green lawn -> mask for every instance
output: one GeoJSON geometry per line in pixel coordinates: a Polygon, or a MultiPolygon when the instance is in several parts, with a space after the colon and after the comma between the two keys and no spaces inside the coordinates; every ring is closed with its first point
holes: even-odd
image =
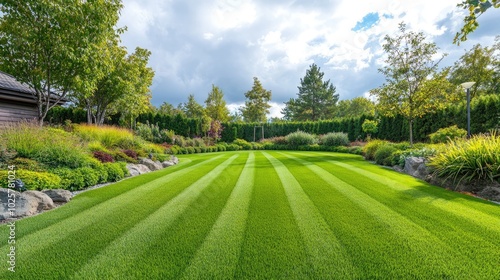
{"type": "Polygon", "coordinates": [[[358,156],[332,153],[302,152],[253,151],[190,155],[182,156],[180,165],[122,181],[113,185],[80,194],[69,203],[55,210],[16,222],[16,273],[7,271],[8,233],[6,225],[0,227],[2,269],[0,279],[342,279],[500,279],[500,206],[485,201],[431,186],[421,181],[369,163],[358,156]]]}

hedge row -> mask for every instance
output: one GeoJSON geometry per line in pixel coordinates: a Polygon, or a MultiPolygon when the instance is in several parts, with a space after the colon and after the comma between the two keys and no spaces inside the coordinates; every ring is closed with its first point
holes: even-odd
{"type": "MultiPolygon", "coordinates": [[[[311,122],[299,122],[267,123],[263,124],[265,138],[284,136],[299,130],[313,134],[325,134],[331,132],[344,132],[348,134],[350,142],[360,138],[364,139],[366,136],[361,127],[364,120],[373,117],[363,116],[359,118],[336,119],[311,122]]],[[[428,135],[442,128],[457,124],[459,128],[466,129],[466,109],[465,102],[464,102],[414,120],[414,141],[428,141],[428,135]]],[[[472,134],[487,132],[491,129],[499,127],[500,119],[500,95],[488,95],[474,98],[471,103],[471,130],[472,134]]],[[[161,129],[173,130],[178,135],[188,137],[201,136],[201,120],[184,118],[180,115],[173,116],[149,113],[138,116],[137,122],[155,124],[161,129]]],[[[378,133],[372,135],[372,137],[397,142],[409,140],[408,122],[401,116],[394,117],[380,117],[378,133]]],[[[221,141],[231,142],[238,138],[251,141],[262,139],[262,130],[257,123],[225,123],[221,141]]],[[[63,123],[67,118],[75,123],[86,122],[85,111],[78,109],[55,108],[49,112],[48,120],[57,123],[63,123]]],[[[119,125],[119,116],[112,116],[108,124],[119,125]]]]}

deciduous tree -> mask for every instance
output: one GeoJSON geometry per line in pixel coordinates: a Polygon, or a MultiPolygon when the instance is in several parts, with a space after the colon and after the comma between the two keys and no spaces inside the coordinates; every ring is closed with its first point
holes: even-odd
{"type": "Polygon", "coordinates": [[[394,37],[387,35],[383,47],[387,55],[386,66],[378,70],[386,76],[386,83],[370,92],[378,101],[378,108],[381,114],[391,116],[398,114],[404,116],[409,123],[409,136],[410,144],[413,144],[413,123],[416,118],[446,106],[447,102],[456,96],[456,88],[447,79],[449,69],[445,69],[441,73],[437,73],[438,64],[442,59],[435,60],[434,55],[439,51],[435,43],[426,42],[424,34],[407,31],[405,23],[401,23],[399,27],[400,34],[394,37]]]}
{"type": "Polygon", "coordinates": [[[463,20],[464,24],[461,29],[456,35],[453,42],[458,45],[462,42],[467,40],[467,36],[478,28],[479,24],[478,25],[477,18],[481,15],[492,8],[500,8],[500,0],[465,0],[457,5],[457,6],[466,10],[468,14],[467,14],[463,20]]]}
{"type": "Polygon", "coordinates": [[[495,48],[483,47],[479,44],[472,47],[472,49],[467,52],[457,61],[455,63],[451,70],[450,77],[451,82],[458,85],[462,83],[471,81],[475,82],[471,89],[471,97],[481,93],[489,94],[494,92],[494,88],[493,81],[496,69],[494,67],[497,62],[494,54],[495,48]]]}
{"type": "Polygon", "coordinates": [[[117,23],[122,5],[120,0],[90,0],[86,1],[76,0],[3,0],[0,6],[1,15],[0,22],[0,68],[30,86],[34,89],[33,97],[37,104],[38,112],[38,120],[41,126],[49,110],[69,93],[79,88],[93,89],[96,85],[94,79],[85,79],[85,75],[92,72],[95,62],[92,58],[99,49],[109,38],[114,36],[116,31],[114,27],[117,23]]]}

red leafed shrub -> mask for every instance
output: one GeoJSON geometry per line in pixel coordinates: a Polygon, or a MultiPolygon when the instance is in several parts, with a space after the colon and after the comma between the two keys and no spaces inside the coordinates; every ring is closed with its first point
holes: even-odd
{"type": "Polygon", "coordinates": [[[127,150],[129,149],[121,151],[129,157],[135,159],[137,159],[137,152],[136,152],[132,150],[127,150]]]}
{"type": "Polygon", "coordinates": [[[162,146],[166,148],[166,149],[170,149],[173,145],[169,144],[165,142],[159,145],[161,145],[162,146]]]}
{"type": "Polygon", "coordinates": [[[113,156],[109,154],[101,151],[94,151],[93,154],[94,157],[103,163],[114,162],[113,156]]]}

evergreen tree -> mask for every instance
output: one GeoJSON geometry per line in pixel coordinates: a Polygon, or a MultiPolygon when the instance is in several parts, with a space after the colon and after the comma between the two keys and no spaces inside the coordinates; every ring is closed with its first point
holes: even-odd
{"type": "Polygon", "coordinates": [[[188,118],[201,118],[205,112],[203,111],[205,111],[202,105],[199,104],[195,99],[193,94],[188,95],[188,100],[186,104],[185,102],[183,108],[185,113],[188,118]]]}
{"type": "Polygon", "coordinates": [[[225,122],[229,121],[230,117],[228,108],[226,106],[226,102],[224,99],[224,95],[221,89],[214,85],[212,85],[212,90],[209,94],[205,102],[207,115],[214,121],[225,122]]]}
{"type": "Polygon", "coordinates": [[[286,107],[282,112],[287,118],[291,118],[293,120],[310,120],[314,121],[322,119],[329,119],[333,117],[334,106],[338,100],[338,94],[335,94],[336,88],[329,82],[331,80],[323,81],[324,74],[316,64],[312,64],[306,72],[305,77],[301,81],[301,85],[298,86],[299,92],[296,99],[291,99],[287,102],[285,102],[286,107]]]}
{"type": "Polygon", "coordinates": [[[241,110],[243,117],[244,121],[249,122],[266,122],[267,119],[265,115],[269,113],[269,108],[271,108],[269,102],[271,99],[271,91],[265,90],[260,82],[255,76],[253,86],[251,90],[245,93],[246,100],[245,105],[241,110]]]}

